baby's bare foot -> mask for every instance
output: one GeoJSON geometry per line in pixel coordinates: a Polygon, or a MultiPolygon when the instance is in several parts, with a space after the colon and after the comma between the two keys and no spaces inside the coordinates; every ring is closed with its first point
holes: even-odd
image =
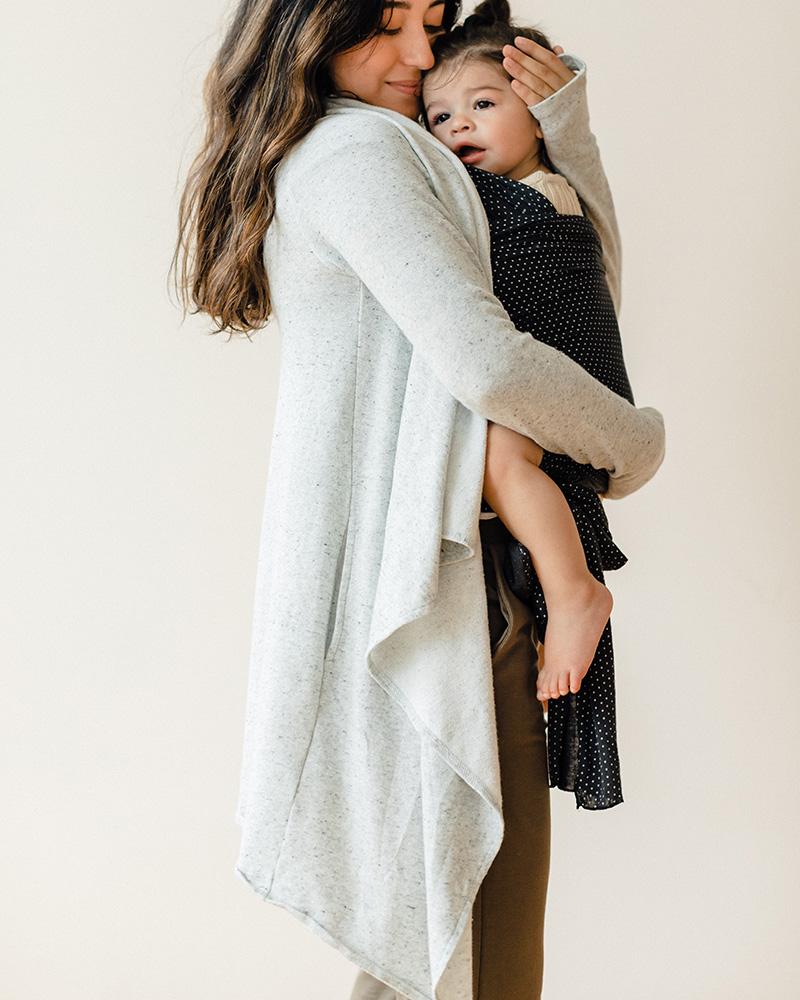
{"type": "Polygon", "coordinates": [[[548,618],[545,641],[537,681],[537,699],[543,702],[578,690],[595,654],[598,643],[612,610],[613,598],[607,587],[590,575],[583,587],[572,589],[566,600],[548,601],[548,618]]]}

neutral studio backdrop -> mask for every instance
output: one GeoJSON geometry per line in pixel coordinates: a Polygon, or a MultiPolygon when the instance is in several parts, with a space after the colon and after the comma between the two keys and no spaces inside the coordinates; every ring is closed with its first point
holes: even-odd
{"type": "MultiPolygon", "coordinates": [[[[219,0],[43,2],[5,13],[0,68],[5,141],[2,163],[2,592],[0,625],[4,928],[0,940],[0,1000],[346,1000],[356,967],[235,877],[237,795],[256,557],[280,353],[275,325],[248,339],[208,336],[204,317],[182,318],[166,287],[180,185],[202,130],[201,84],[231,5],[219,0]]],[[[654,481],[606,510],[629,565],[612,576],[624,804],[602,813],[576,812],[572,795],[554,790],[545,990],[546,1000],[793,1000],[800,995],[797,940],[798,856],[798,492],[799,249],[797,207],[798,6],[786,0],[653,4],[517,1],[514,13],[588,61],[591,114],[614,193],[624,242],[622,330],[637,402],[661,408],[667,425],[667,458],[654,481]]]]}

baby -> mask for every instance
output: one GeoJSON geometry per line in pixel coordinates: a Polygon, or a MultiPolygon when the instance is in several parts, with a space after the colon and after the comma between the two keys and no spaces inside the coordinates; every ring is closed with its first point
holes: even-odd
{"type": "MultiPolygon", "coordinates": [[[[517,326],[571,356],[600,380],[633,402],[622,355],[618,329],[602,263],[602,247],[573,187],[551,167],[539,123],[511,86],[511,78],[502,67],[502,43],[513,43],[514,35],[524,35],[552,50],[545,36],[534,29],[511,28],[506,0],[487,0],[435,50],[437,64],[424,75],[422,91],[423,124],[465,163],[486,208],[492,239],[492,263],[495,292],[517,326]]],[[[619,568],[627,559],[611,542],[599,495],[607,488],[607,473],[542,450],[536,443],[510,429],[489,422],[483,498],[527,551],[546,604],[546,639],[538,660],[537,697],[546,709],[547,699],[577,692],[594,659],[611,614],[613,596],[603,583],[602,568],[619,568]],[[611,553],[606,563],[594,558],[592,572],[587,561],[591,525],[606,533],[597,552],[611,553]]]]}

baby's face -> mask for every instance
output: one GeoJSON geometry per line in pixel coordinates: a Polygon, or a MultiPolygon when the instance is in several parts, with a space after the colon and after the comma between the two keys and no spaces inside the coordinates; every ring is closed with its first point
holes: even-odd
{"type": "Polygon", "coordinates": [[[509,79],[499,64],[489,61],[469,60],[454,76],[447,65],[431,70],[423,79],[422,98],[431,132],[466,163],[474,164],[484,170],[518,179],[525,177],[539,166],[539,148],[542,135],[539,125],[521,98],[512,90],[509,79]]]}

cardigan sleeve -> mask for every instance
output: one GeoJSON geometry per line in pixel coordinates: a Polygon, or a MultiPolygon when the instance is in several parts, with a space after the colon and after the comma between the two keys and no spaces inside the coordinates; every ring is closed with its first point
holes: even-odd
{"type": "Polygon", "coordinates": [[[332,116],[320,121],[313,154],[292,165],[285,175],[289,198],[308,228],[309,249],[324,262],[354,275],[367,289],[421,355],[437,379],[465,406],[540,443],[542,447],[610,472],[609,497],[623,497],[644,485],[655,473],[665,456],[663,415],[651,407],[636,407],[596,380],[565,354],[516,329],[499,300],[491,292],[491,276],[446,206],[432,190],[430,175],[401,131],[376,115],[332,116]]]}
{"type": "Polygon", "coordinates": [[[591,130],[586,89],[586,64],[576,57],[564,54],[559,58],[577,74],[551,96],[528,108],[541,125],[547,151],[554,166],[576,190],[584,206],[588,217],[597,230],[603,250],[603,257],[609,289],[616,312],[619,314],[621,303],[621,241],[613,198],[603,166],[596,138],[591,130]]]}

